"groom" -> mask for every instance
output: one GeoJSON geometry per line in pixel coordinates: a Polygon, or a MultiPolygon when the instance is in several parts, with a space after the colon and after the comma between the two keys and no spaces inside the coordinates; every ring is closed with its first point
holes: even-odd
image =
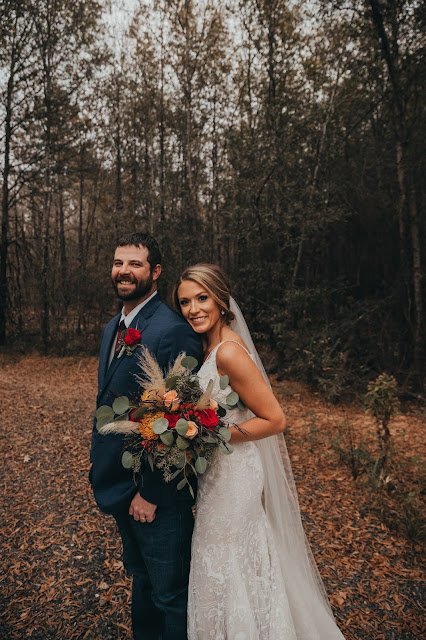
{"type": "MultiPolygon", "coordinates": [[[[160,470],[147,468],[134,482],[133,473],[122,466],[123,436],[115,434],[104,436],[99,434],[94,426],[92,437],[90,479],[96,501],[101,511],[114,516],[122,539],[124,567],[133,576],[132,597],[132,626],[135,640],[186,640],[186,611],[191,539],[193,526],[192,500],[187,487],[177,492],[175,483],[166,483],[160,470]]],[[[118,357],[121,331],[131,328],[141,331],[140,343],[149,348],[164,371],[182,350],[202,362],[202,348],[200,340],[187,322],[162,302],[157,291],[157,281],[161,273],[161,255],[157,241],[147,234],[133,233],[122,237],[115,252],[111,278],[116,294],[123,302],[123,310],[108,323],[103,331],[99,362],[97,406],[111,405],[117,396],[135,396],[139,393],[135,375],[140,373],[138,366],[138,348],[130,349],[118,357]]]]}

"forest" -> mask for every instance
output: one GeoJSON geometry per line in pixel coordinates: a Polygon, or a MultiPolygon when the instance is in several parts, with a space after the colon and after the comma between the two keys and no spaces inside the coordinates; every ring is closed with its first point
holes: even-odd
{"type": "Polygon", "coordinates": [[[95,0],[0,0],[0,122],[2,198],[0,254],[0,345],[59,355],[97,352],[101,327],[118,310],[108,275],[117,238],[124,232],[139,230],[155,234],[162,246],[164,258],[161,292],[166,297],[182,268],[197,261],[218,262],[231,276],[237,298],[259,343],[265,345],[271,371],[305,381],[335,400],[346,390],[365,389],[366,382],[384,371],[395,376],[404,393],[422,394],[425,346],[424,313],[425,180],[425,5],[417,0],[232,0],[138,0],[99,2],[95,0]]]}
{"type": "Polygon", "coordinates": [[[418,0],[0,0],[0,152],[1,188],[0,277],[0,377],[1,507],[0,638],[6,640],[130,640],[131,581],[124,570],[116,524],[97,509],[88,480],[90,443],[97,386],[98,352],[102,328],[120,309],[109,279],[117,238],[129,231],[153,233],[163,249],[163,271],[158,285],[165,301],[183,268],[198,261],[219,263],[228,274],[287,419],[286,439],[298,493],[303,523],[338,623],[346,640],[419,640],[424,637],[425,444],[424,375],[425,354],[425,201],[426,5],[418,0]]]}

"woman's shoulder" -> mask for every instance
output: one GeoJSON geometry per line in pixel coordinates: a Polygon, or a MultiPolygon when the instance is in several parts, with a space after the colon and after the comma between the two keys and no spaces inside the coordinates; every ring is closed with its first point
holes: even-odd
{"type": "Polygon", "coordinates": [[[225,334],[220,344],[218,345],[216,353],[216,360],[218,364],[231,364],[236,360],[245,360],[250,357],[247,347],[239,335],[231,330],[226,334],[225,334]]]}

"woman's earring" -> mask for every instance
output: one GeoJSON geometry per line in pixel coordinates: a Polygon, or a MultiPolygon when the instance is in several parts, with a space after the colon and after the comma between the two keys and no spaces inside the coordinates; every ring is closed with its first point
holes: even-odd
{"type": "Polygon", "coordinates": [[[221,311],[221,315],[225,315],[225,311],[223,308],[221,311]]]}

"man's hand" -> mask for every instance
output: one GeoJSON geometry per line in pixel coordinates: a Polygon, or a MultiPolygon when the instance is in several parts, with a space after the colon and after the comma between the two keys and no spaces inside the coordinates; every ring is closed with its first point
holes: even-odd
{"type": "Polygon", "coordinates": [[[155,517],[155,512],[157,505],[152,504],[147,501],[137,492],[134,497],[130,505],[129,514],[133,516],[135,520],[142,522],[147,522],[149,523],[153,521],[155,517]]]}

